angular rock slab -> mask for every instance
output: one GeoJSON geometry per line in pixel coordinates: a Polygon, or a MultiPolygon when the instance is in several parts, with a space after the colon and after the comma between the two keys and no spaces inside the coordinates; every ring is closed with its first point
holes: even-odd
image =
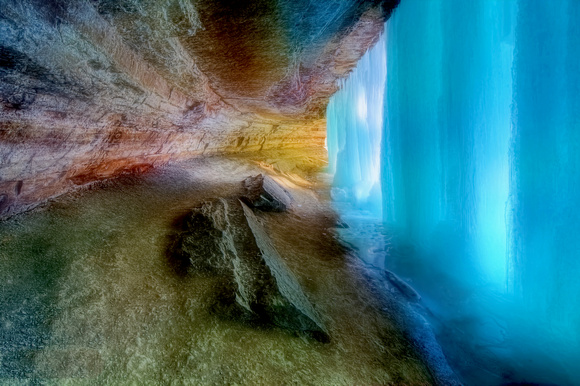
{"type": "MultiPolygon", "coordinates": [[[[288,268],[271,241],[265,230],[250,208],[240,201],[247,221],[253,233],[256,243],[262,254],[263,259],[275,279],[278,289],[282,295],[299,313],[291,316],[294,323],[299,323],[304,330],[318,331],[328,336],[326,329],[320,317],[304,293],[297,279],[288,268]]],[[[280,320],[276,324],[285,324],[290,320],[280,320]]],[[[274,314],[275,317],[279,316],[274,314]]]]}
{"type": "Polygon", "coordinates": [[[292,331],[305,333],[318,341],[329,342],[329,336],[321,318],[304,293],[297,279],[286,265],[261,224],[250,208],[238,199],[221,199],[204,203],[200,208],[194,209],[185,222],[185,229],[174,244],[172,252],[181,258],[189,259],[190,265],[189,270],[191,274],[210,275],[216,277],[215,300],[211,310],[218,315],[254,324],[265,325],[274,325],[292,331]]]}

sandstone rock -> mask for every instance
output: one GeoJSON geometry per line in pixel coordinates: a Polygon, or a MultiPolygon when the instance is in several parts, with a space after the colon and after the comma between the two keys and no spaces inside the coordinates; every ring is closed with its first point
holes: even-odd
{"type": "Polygon", "coordinates": [[[391,271],[385,270],[383,272],[384,276],[393,286],[399,290],[401,294],[405,296],[409,300],[415,302],[420,302],[421,298],[417,291],[391,271]]]}
{"type": "Polygon", "coordinates": [[[323,148],[325,133],[324,111],[329,98],[337,89],[337,80],[346,76],[383,30],[383,22],[398,0],[341,1],[330,7],[324,2],[285,0],[215,1],[167,0],[153,1],[111,0],[71,1],[5,0],[0,9],[0,194],[6,194],[11,202],[0,207],[1,218],[88,183],[161,165],[168,162],[200,156],[281,149],[323,148]],[[18,180],[24,182],[22,193],[15,197],[10,191],[18,180]]]}
{"type": "Polygon", "coordinates": [[[246,178],[243,182],[244,188],[246,192],[242,199],[249,205],[254,208],[264,211],[270,211],[279,212],[284,211],[290,208],[292,203],[292,199],[291,194],[270,177],[266,175],[260,174],[256,176],[246,178]]]}
{"type": "Polygon", "coordinates": [[[194,210],[186,221],[186,230],[180,236],[172,248],[173,253],[181,260],[187,259],[191,267],[191,271],[204,274],[222,274],[227,273],[226,261],[220,248],[219,240],[222,236],[222,232],[214,227],[213,222],[200,211],[194,210]]]}

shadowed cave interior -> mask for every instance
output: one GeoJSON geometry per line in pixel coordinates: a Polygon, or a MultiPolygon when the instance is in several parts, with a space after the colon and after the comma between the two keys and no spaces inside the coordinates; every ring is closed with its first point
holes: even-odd
{"type": "Polygon", "coordinates": [[[580,208],[576,199],[580,181],[580,4],[574,0],[250,0],[0,0],[0,384],[88,384],[539,385],[574,385],[580,382],[579,240],[580,208]]]}

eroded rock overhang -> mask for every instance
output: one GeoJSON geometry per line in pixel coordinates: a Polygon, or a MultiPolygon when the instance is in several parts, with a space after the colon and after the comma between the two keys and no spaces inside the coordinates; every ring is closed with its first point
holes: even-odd
{"type": "Polygon", "coordinates": [[[129,172],[141,172],[169,161],[203,155],[278,148],[322,146],[325,138],[324,110],[329,97],[336,89],[336,79],[346,76],[366,50],[378,39],[383,23],[398,1],[340,1],[258,0],[241,2],[233,0],[0,0],[0,218],[15,213],[81,185],[129,172]]]}

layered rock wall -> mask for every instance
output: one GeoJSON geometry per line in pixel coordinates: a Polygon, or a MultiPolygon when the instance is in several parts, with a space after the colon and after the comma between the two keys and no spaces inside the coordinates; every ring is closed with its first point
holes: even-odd
{"type": "Polygon", "coordinates": [[[384,21],[397,1],[344,1],[339,3],[299,1],[167,0],[0,0],[0,218],[24,210],[46,199],[90,182],[130,172],[142,172],[169,161],[203,155],[272,149],[322,146],[325,138],[324,110],[329,97],[336,89],[336,80],[347,75],[362,55],[378,38],[384,21]]]}

